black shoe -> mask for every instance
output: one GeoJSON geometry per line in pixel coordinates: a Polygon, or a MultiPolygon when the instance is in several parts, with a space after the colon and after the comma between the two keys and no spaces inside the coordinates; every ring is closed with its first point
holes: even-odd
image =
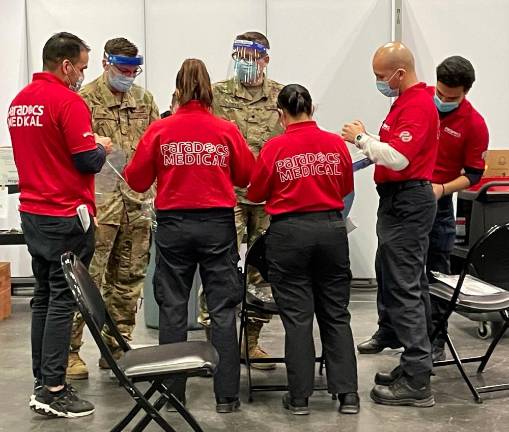
{"type": "Polygon", "coordinates": [[[414,388],[409,384],[406,376],[404,374],[389,386],[377,385],[373,388],[370,395],[373,400],[377,403],[385,405],[400,406],[430,407],[434,406],[435,402],[434,397],[431,391],[431,387],[429,383],[424,385],[419,388],[414,388]]]}
{"type": "Polygon", "coordinates": [[[432,345],[432,361],[435,362],[442,361],[446,360],[446,355],[444,346],[432,345]]]}
{"type": "Polygon", "coordinates": [[[65,384],[64,388],[60,391],[56,393],[50,392],[48,388],[45,386],[40,390],[37,393],[33,401],[30,402],[30,408],[39,414],[56,416],[58,417],[73,418],[86,416],[92,414],[95,410],[94,405],[87,401],[79,398],[75,389],[70,384],[65,384]]]}
{"type": "Polygon", "coordinates": [[[384,339],[379,336],[378,330],[371,338],[357,345],[357,349],[360,354],[374,354],[378,353],[382,351],[386,348],[396,349],[403,347],[399,341],[391,340],[384,339]]]}
{"type": "Polygon", "coordinates": [[[224,398],[216,398],[216,412],[219,413],[231,413],[238,410],[240,406],[240,402],[238,398],[235,398],[228,397],[224,398]]]}
{"type": "MultiPolygon", "coordinates": [[[[168,401],[166,404],[166,408],[167,412],[178,412],[176,408],[174,407],[172,403],[168,401]]],[[[179,396],[181,395],[175,395],[175,396],[185,408],[186,405],[186,397],[185,395],[179,396]]]]}
{"type": "Polygon", "coordinates": [[[399,366],[387,373],[383,372],[379,372],[375,374],[375,379],[374,377],[375,384],[385,386],[389,386],[393,384],[397,379],[401,377],[402,373],[401,367],[399,366]]]}
{"type": "Polygon", "coordinates": [[[288,392],[282,398],[283,407],[291,412],[295,415],[308,415],[309,413],[308,402],[308,398],[292,398],[288,392]]]}
{"type": "Polygon", "coordinates": [[[40,380],[36,378],[35,380],[34,378],[34,389],[32,394],[30,398],[30,401],[34,400],[37,394],[43,387],[43,386],[40,380]]]}
{"type": "Polygon", "coordinates": [[[358,393],[354,392],[349,393],[339,394],[339,402],[340,400],[339,412],[345,414],[357,414],[360,409],[360,402],[359,398],[358,393]]]}

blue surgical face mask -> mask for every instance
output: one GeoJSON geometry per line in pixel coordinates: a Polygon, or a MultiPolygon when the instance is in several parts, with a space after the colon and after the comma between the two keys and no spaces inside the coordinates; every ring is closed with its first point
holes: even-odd
{"type": "Polygon", "coordinates": [[[108,80],[111,87],[115,90],[123,93],[128,92],[131,87],[134,83],[135,77],[129,77],[122,75],[112,75],[111,72],[108,76],[108,80]]]}
{"type": "Polygon", "coordinates": [[[399,95],[399,88],[394,88],[396,89],[391,88],[389,84],[392,79],[398,71],[399,69],[394,72],[394,73],[387,81],[379,80],[376,81],[376,85],[378,90],[384,95],[388,97],[395,97],[399,95]]]}
{"type": "Polygon", "coordinates": [[[258,70],[256,62],[243,61],[236,60],[234,64],[234,73],[238,80],[242,83],[252,83],[256,81],[257,77],[257,72],[258,70]]]}
{"type": "Polygon", "coordinates": [[[442,113],[447,113],[452,111],[457,108],[458,108],[459,104],[459,102],[443,102],[435,93],[434,98],[434,102],[438,110],[442,113]]]}

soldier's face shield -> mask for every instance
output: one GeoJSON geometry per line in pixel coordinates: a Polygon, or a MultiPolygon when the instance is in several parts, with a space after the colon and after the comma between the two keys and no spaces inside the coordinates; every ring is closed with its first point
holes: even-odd
{"type": "Polygon", "coordinates": [[[233,45],[232,58],[230,69],[230,75],[244,85],[257,85],[262,81],[268,60],[268,49],[263,45],[253,41],[241,40],[235,40],[233,45]]]}
{"type": "Polygon", "coordinates": [[[109,84],[112,89],[119,92],[127,92],[131,87],[136,77],[142,73],[143,56],[135,56],[133,57],[121,55],[114,55],[105,53],[104,57],[105,65],[105,70],[107,71],[109,84]]]}

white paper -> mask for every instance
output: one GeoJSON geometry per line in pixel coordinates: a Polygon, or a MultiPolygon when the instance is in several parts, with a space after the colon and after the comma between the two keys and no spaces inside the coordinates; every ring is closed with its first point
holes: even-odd
{"type": "Polygon", "coordinates": [[[87,232],[90,226],[90,217],[87,206],[85,204],[81,204],[83,205],[78,206],[76,210],[81,223],[85,233],[86,232],[87,232]]]}
{"type": "MultiPolygon", "coordinates": [[[[497,294],[506,291],[503,289],[478,279],[470,275],[467,275],[464,280],[461,289],[461,293],[464,295],[469,295],[476,296],[497,294]]],[[[459,275],[447,275],[442,273],[436,272],[432,272],[432,274],[436,279],[445,284],[453,288],[457,286],[459,275]]]]}
{"type": "Polygon", "coordinates": [[[7,187],[0,184],[0,219],[6,219],[8,216],[9,203],[8,194],[8,189],[7,187]]]}
{"type": "Polygon", "coordinates": [[[17,185],[19,180],[17,170],[15,165],[12,147],[9,146],[5,147],[0,147],[0,181],[4,182],[9,185],[17,185]]]}

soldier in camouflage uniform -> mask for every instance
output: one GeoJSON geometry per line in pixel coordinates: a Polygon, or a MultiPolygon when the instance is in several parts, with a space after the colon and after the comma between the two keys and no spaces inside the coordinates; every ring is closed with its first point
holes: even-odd
{"type": "MultiPolygon", "coordinates": [[[[253,82],[246,82],[237,76],[231,79],[213,84],[213,106],[214,114],[236,123],[246,140],[253,154],[257,156],[264,143],[270,138],[283,132],[282,128],[279,123],[279,117],[276,105],[277,97],[283,85],[269,79],[265,75],[266,66],[269,60],[268,54],[253,57],[258,66],[258,73],[253,75],[253,82]]],[[[264,204],[255,204],[246,199],[246,189],[236,188],[238,203],[235,212],[238,245],[239,249],[247,229],[247,247],[269,226],[269,217],[264,211],[264,204]]],[[[248,346],[250,358],[255,359],[269,356],[258,344],[259,337],[263,324],[269,322],[271,315],[252,314],[249,318],[248,327],[248,346]]],[[[267,38],[258,32],[248,32],[238,36],[235,40],[256,42],[269,50],[270,47],[267,38]]],[[[199,322],[208,329],[210,323],[203,294],[200,294],[200,311],[199,322]]],[[[248,277],[248,282],[256,291],[256,285],[262,281],[261,276],[256,272],[249,272],[248,277]]],[[[260,369],[275,369],[275,363],[256,363],[251,366],[260,369]]]]}
{"type": "MultiPolygon", "coordinates": [[[[111,189],[106,191],[99,183],[100,173],[96,181],[97,209],[96,249],[90,267],[90,274],[101,291],[107,307],[124,338],[131,341],[138,301],[142,289],[148,263],[151,237],[151,222],[146,216],[146,206],[152,196],[152,192],[142,194],[134,192],[105,164],[103,171],[110,169],[111,189]]],[[[152,95],[143,88],[131,83],[141,71],[142,58],[136,46],[124,38],[115,38],[105,44],[103,64],[105,73],[84,87],[80,93],[91,109],[94,132],[112,138],[113,152],[121,162],[114,163],[118,171],[122,171],[122,162],[127,162],[132,156],[140,138],[150,123],[160,117],[152,95]]],[[[89,371],[79,355],[84,325],[83,318],[79,314],[74,318],[67,376],[71,379],[86,379],[89,371]]],[[[120,356],[121,351],[113,338],[104,327],[103,334],[116,359],[120,356]]],[[[99,367],[108,368],[107,364],[101,357],[99,367]]]]}

